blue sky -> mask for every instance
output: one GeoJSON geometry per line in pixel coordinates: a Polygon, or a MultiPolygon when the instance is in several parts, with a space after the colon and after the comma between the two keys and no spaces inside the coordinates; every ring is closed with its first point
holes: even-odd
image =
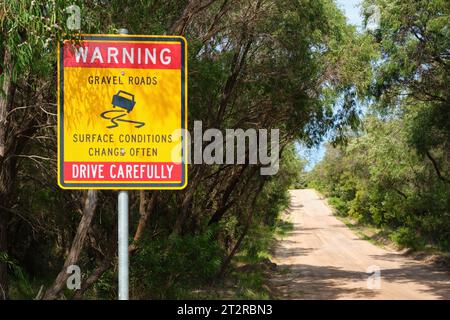
{"type": "Polygon", "coordinates": [[[344,12],[347,18],[349,23],[352,24],[359,26],[359,27],[362,26],[362,18],[360,15],[360,8],[359,6],[361,2],[361,0],[337,0],[335,1],[338,5],[344,12]]]}
{"type": "MultiPolygon", "coordinates": [[[[360,14],[360,6],[361,0],[335,0],[335,1],[339,7],[344,13],[347,18],[348,23],[355,25],[359,28],[362,28],[362,24],[363,20],[360,14]]],[[[324,156],[325,152],[324,143],[316,148],[308,149],[297,145],[297,149],[301,156],[306,159],[308,163],[305,170],[311,170],[317,162],[318,163],[324,156]]]]}

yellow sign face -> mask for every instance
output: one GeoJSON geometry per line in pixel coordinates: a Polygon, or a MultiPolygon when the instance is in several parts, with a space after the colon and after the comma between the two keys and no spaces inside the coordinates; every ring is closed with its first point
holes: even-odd
{"type": "Polygon", "coordinates": [[[187,124],[187,46],[185,38],[174,36],[83,35],[79,43],[67,41],[59,48],[58,63],[58,184],[65,189],[184,189],[187,184],[186,140],[184,134],[187,124]]]}

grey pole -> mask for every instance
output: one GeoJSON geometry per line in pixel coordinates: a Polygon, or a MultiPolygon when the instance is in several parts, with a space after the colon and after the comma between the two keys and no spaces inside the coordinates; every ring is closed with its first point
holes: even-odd
{"type": "MultiPolygon", "coordinates": [[[[121,300],[129,300],[129,254],[128,250],[129,226],[129,217],[128,213],[129,205],[129,198],[128,191],[119,191],[118,198],[118,292],[119,290],[118,299],[121,300]]],[[[118,34],[128,34],[128,30],[122,28],[118,30],[118,34]]]]}
{"type": "Polygon", "coordinates": [[[129,300],[129,266],[128,243],[129,229],[128,216],[129,200],[128,191],[119,191],[118,200],[118,280],[119,296],[119,300],[129,300]]]}

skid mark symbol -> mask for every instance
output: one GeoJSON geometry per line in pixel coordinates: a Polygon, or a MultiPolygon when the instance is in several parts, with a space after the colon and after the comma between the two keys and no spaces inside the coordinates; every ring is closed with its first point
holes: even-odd
{"type": "Polygon", "coordinates": [[[144,126],[145,124],[144,122],[122,119],[121,118],[128,114],[127,113],[127,112],[123,110],[108,110],[104,112],[99,115],[104,119],[112,121],[112,125],[108,126],[109,129],[114,128],[119,126],[118,122],[132,123],[136,124],[135,128],[140,128],[144,126]],[[115,113],[119,115],[111,117],[106,116],[110,113],[115,113]]]}

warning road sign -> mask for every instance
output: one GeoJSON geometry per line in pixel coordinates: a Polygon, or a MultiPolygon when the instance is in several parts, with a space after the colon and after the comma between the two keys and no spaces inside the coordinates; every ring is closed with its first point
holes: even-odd
{"type": "Polygon", "coordinates": [[[58,64],[58,182],[61,187],[67,189],[183,189],[187,183],[186,140],[183,133],[187,125],[187,46],[185,38],[174,36],[88,35],[83,35],[79,42],[65,41],[59,49],[58,64]]]}

